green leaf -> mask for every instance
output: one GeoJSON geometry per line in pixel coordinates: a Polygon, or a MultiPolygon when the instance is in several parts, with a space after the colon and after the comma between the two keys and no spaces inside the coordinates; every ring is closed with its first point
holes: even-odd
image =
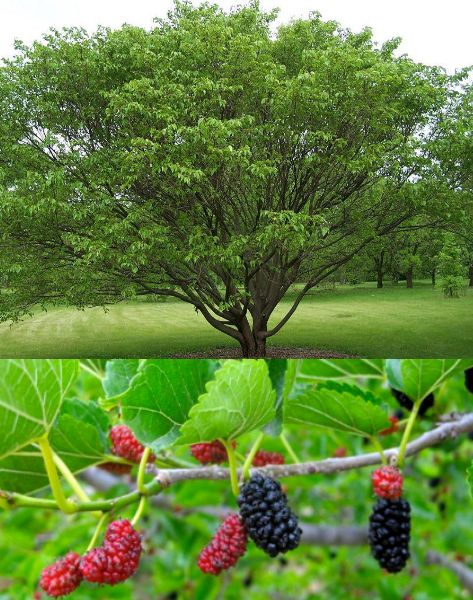
{"type": "Polygon", "coordinates": [[[13,359],[0,361],[0,419],[2,434],[0,438],[0,457],[7,455],[24,446],[34,439],[42,436],[48,433],[58,413],[65,395],[78,375],[79,371],[79,362],[75,360],[27,360],[13,359]]]}
{"type": "Polygon", "coordinates": [[[129,388],[131,380],[137,372],[140,363],[140,359],[116,359],[107,361],[105,369],[105,376],[102,383],[107,399],[123,393],[129,388]]]}
{"type": "Polygon", "coordinates": [[[265,434],[272,436],[279,436],[282,430],[282,415],[283,403],[291,391],[295,380],[297,360],[273,359],[266,361],[268,365],[269,375],[274,389],[276,393],[275,408],[276,413],[274,419],[264,427],[265,434]]]}
{"type": "MultiPolygon", "coordinates": [[[[64,401],[56,421],[50,432],[50,442],[53,450],[66,464],[73,473],[79,472],[93,465],[102,462],[108,448],[107,434],[109,426],[108,417],[95,403],[82,401],[76,399],[64,401]]],[[[49,485],[48,479],[40,450],[36,445],[31,444],[0,460],[0,488],[5,490],[23,493],[31,493],[49,485]]]]}
{"type": "Polygon", "coordinates": [[[378,406],[372,394],[355,386],[336,382],[328,382],[305,392],[304,394],[288,398],[284,405],[284,423],[289,424],[296,424],[313,425],[363,436],[374,435],[389,426],[387,414],[378,406]]]}
{"type": "Polygon", "coordinates": [[[386,371],[390,386],[405,393],[414,401],[420,400],[424,398],[452,376],[468,368],[472,363],[472,359],[388,359],[386,362],[386,371]]]}
{"type": "Polygon", "coordinates": [[[276,393],[273,389],[266,362],[261,360],[230,360],[225,362],[222,368],[216,372],[215,380],[208,383],[206,387],[206,393],[201,396],[198,403],[191,409],[188,420],[181,429],[182,436],[179,441],[180,444],[191,444],[199,442],[208,442],[219,438],[231,440],[251,431],[261,428],[270,422],[276,416],[275,403],[276,393]]]}
{"type": "Polygon", "coordinates": [[[380,359],[306,359],[300,361],[297,376],[297,381],[302,382],[352,379],[357,377],[372,378],[384,378],[384,360],[380,359]]]}
{"type": "Polygon", "coordinates": [[[143,361],[129,388],[121,397],[122,416],[126,424],[130,426],[138,440],[158,452],[162,449],[173,444],[178,437],[181,425],[187,420],[189,411],[204,390],[206,382],[212,378],[216,366],[216,362],[205,360],[184,360],[158,359],[143,361]]]}

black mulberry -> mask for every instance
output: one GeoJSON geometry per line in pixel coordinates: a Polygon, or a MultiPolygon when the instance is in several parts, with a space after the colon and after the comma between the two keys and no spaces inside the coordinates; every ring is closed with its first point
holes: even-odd
{"type": "Polygon", "coordinates": [[[272,557],[296,548],[300,542],[302,531],[299,527],[297,518],[287,505],[287,498],[281,489],[281,484],[269,477],[265,477],[260,474],[256,474],[251,477],[250,481],[243,486],[237,501],[240,508],[240,514],[248,534],[258,547],[272,557]]]}
{"type": "Polygon", "coordinates": [[[473,367],[466,370],[465,371],[465,386],[467,390],[471,393],[473,393],[473,367]]]}
{"type": "MultiPolygon", "coordinates": [[[[400,391],[393,388],[391,388],[391,393],[397,401],[401,407],[407,410],[412,410],[414,403],[407,395],[400,391]]],[[[431,393],[425,397],[421,404],[420,408],[418,412],[419,416],[423,416],[429,409],[433,407],[435,398],[433,393],[431,393]]]]}
{"type": "Polygon", "coordinates": [[[391,573],[400,572],[405,566],[410,556],[409,550],[410,532],[410,505],[406,500],[402,499],[395,500],[379,499],[374,506],[370,519],[369,532],[369,541],[372,554],[382,568],[391,573]]]}

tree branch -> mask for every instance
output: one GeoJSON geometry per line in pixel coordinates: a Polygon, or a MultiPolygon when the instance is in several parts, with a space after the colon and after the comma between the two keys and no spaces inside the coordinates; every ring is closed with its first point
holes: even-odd
{"type": "MultiPolygon", "coordinates": [[[[308,545],[329,546],[349,546],[364,545],[368,543],[368,531],[366,527],[317,525],[302,522],[300,525],[303,531],[301,543],[308,545]]],[[[183,515],[197,512],[218,518],[223,519],[235,510],[230,507],[222,506],[209,506],[181,507],[175,504],[168,496],[159,495],[151,498],[150,502],[156,507],[183,515]]],[[[82,477],[95,491],[107,492],[111,488],[124,481],[121,478],[95,467],[83,473],[82,477]]]]}
{"type": "Polygon", "coordinates": [[[426,564],[431,565],[440,565],[455,574],[461,584],[468,592],[473,593],[473,571],[464,565],[457,561],[452,560],[445,556],[434,551],[429,551],[426,556],[426,564]]]}
{"type": "MultiPolygon", "coordinates": [[[[380,464],[381,460],[379,453],[375,452],[344,458],[330,458],[318,461],[312,461],[295,464],[269,466],[257,469],[258,472],[277,478],[315,474],[324,474],[335,473],[380,464]]],[[[406,449],[405,457],[416,454],[425,449],[443,442],[448,439],[456,438],[461,434],[473,431],[473,412],[468,414],[458,415],[458,419],[450,422],[444,422],[432,430],[423,434],[409,444],[406,449]]],[[[210,467],[198,467],[191,469],[158,469],[151,467],[155,472],[166,478],[166,482],[170,484],[180,481],[195,480],[224,480],[229,478],[229,472],[227,468],[212,466],[210,467]]],[[[389,463],[397,458],[398,448],[392,448],[383,451],[389,463]]]]}

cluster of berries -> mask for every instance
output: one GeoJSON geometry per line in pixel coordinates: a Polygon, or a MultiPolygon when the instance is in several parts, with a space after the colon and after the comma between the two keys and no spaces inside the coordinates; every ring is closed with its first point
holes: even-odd
{"type": "MultiPolygon", "coordinates": [[[[145,447],[137,440],[129,427],[123,424],[113,426],[109,433],[109,438],[111,445],[111,453],[116,456],[127,460],[133,463],[138,464],[141,460],[145,447]]],[[[131,471],[132,466],[128,464],[109,462],[100,464],[101,468],[115,474],[125,474],[131,471]]],[[[154,462],[156,457],[151,453],[147,461],[150,463],[154,462]]]]}
{"type": "MultiPolygon", "coordinates": [[[[223,444],[218,440],[210,442],[200,443],[191,445],[190,449],[192,456],[202,464],[220,464],[226,462],[228,458],[226,450],[223,444]]],[[[284,456],[279,453],[261,450],[256,453],[252,463],[256,467],[263,467],[269,465],[273,465],[284,464],[285,461],[284,456]]],[[[231,447],[236,448],[236,443],[234,440],[231,447]]]]}
{"type": "Polygon", "coordinates": [[[43,570],[40,581],[40,586],[50,597],[57,597],[67,595],[74,591],[83,580],[95,583],[113,585],[124,581],[135,573],[139,564],[142,549],[140,536],[135,530],[129,521],[122,519],[111,523],[107,529],[103,543],[100,547],[94,548],[81,557],[76,552],[70,552],[65,556],[43,570]]]}
{"type": "Polygon", "coordinates": [[[198,567],[205,573],[217,575],[234,565],[245,552],[249,536],[258,547],[272,557],[296,548],[300,542],[302,531],[298,525],[298,520],[287,504],[287,498],[278,482],[271,478],[256,473],[241,489],[237,502],[240,508],[240,514],[231,514],[223,523],[210,543],[202,551],[198,560],[198,567]]]}
{"type": "Polygon", "coordinates": [[[380,566],[390,573],[397,573],[404,568],[410,556],[409,550],[410,534],[410,504],[402,498],[403,478],[399,470],[394,467],[385,466],[375,470],[372,476],[373,491],[378,497],[370,517],[369,534],[369,542],[373,556],[379,562],[380,566]]]}

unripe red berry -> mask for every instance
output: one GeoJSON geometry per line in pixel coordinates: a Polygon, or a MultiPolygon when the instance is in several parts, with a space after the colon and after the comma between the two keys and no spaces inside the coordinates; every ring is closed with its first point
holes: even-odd
{"type": "MultiPolygon", "coordinates": [[[[110,431],[109,436],[112,446],[112,453],[115,455],[135,463],[139,463],[145,448],[142,444],[140,444],[129,427],[122,424],[120,425],[115,425],[110,431]]],[[[155,458],[154,454],[150,454],[148,462],[154,462],[155,458]]]]}
{"type": "Polygon", "coordinates": [[[402,494],[403,484],[403,477],[401,473],[397,468],[389,466],[383,466],[372,473],[372,484],[374,493],[379,497],[390,500],[395,500],[400,498],[402,494]]]}
{"type": "Polygon", "coordinates": [[[256,467],[263,467],[267,465],[281,465],[285,463],[285,459],[283,455],[279,453],[261,450],[256,453],[252,464],[256,467]]]}
{"type": "Polygon", "coordinates": [[[99,465],[98,464],[99,468],[113,474],[118,475],[122,475],[127,474],[131,472],[132,466],[128,464],[111,462],[107,462],[99,465]]]}
{"type": "Polygon", "coordinates": [[[389,416],[388,419],[391,423],[389,427],[379,432],[379,435],[388,435],[392,433],[394,433],[398,431],[398,424],[399,420],[398,417],[394,416],[389,416]]]}
{"type": "MultiPolygon", "coordinates": [[[[218,440],[216,440],[211,442],[201,443],[191,445],[190,449],[192,456],[202,464],[218,464],[228,461],[227,452],[224,445],[218,440]]],[[[232,447],[236,448],[236,441],[232,442],[232,447]]]]}
{"type": "Polygon", "coordinates": [[[211,541],[202,551],[198,560],[198,566],[201,571],[208,574],[218,575],[223,571],[235,565],[239,558],[245,553],[247,544],[247,535],[241,519],[238,514],[232,514],[226,518],[211,541]]]}
{"type": "Polygon", "coordinates": [[[82,575],[79,567],[80,557],[76,552],[69,552],[68,554],[43,570],[41,575],[40,586],[49,596],[54,597],[64,596],[69,594],[77,588],[82,580],[82,575]]]}
{"type": "Polygon", "coordinates": [[[138,567],[142,549],[140,537],[128,520],[120,520],[112,523],[108,526],[103,545],[90,551],[81,559],[80,568],[84,579],[94,583],[114,585],[127,579],[135,573],[138,567]]]}
{"type": "Polygon", "coordinates": [[[332,456],[336,458],[343,458],[347,456],[347,449],[344,447],[337,447],[334,451],[332,456]]]}

